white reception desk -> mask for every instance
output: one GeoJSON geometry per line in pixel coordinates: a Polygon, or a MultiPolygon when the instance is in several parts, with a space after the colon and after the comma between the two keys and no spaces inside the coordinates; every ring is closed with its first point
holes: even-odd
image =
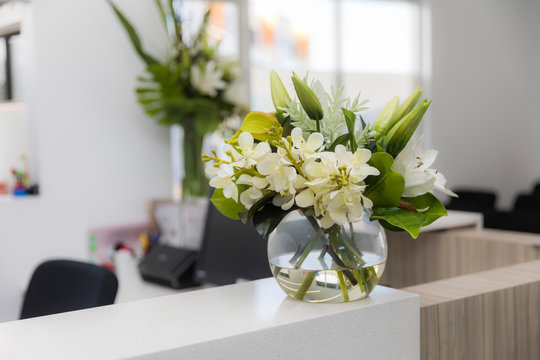
{"type": "Polygon", "coordinates": [[[289,299],[276,284],[273,278],[207,289],[73,312],[0,324],[0,359],[182,359],[353,359],[419,359],[419,296],[414,294],[378,286],[367,299],[346,304],[308,304],[289,299]]]}

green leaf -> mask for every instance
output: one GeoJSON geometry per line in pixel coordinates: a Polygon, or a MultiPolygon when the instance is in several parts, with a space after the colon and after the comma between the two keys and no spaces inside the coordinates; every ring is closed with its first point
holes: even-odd
{"type": "Polygon", "coordinates": [[[162,5],[161,0],[155,0],[155,2],[161,17],[166,30],[168,30],[167,27],[167,16],[162,5]]]}
{"type": "Polygon", "coordinates": [[[373,207],[397,207],[403,193],[405,181],[402,175],[392,170],[393,160],[392,156],[384,152],[378,152],[373,154],[368,162],[368,164],[378,169],[380,173],[378,176],[368,176],[365,180],[366,185],[368,185],[364,194],[371,200],[373,201],[373,207]]]}
{"type": "Polygon", "coordinates": [[[214,205],[218,211],[219,211],[224,215],[232,219],[237,220],[239,219],[239,213],[246,209],[241,203],[237,203],[232,199],[224,197],[223,190],[224,189],[216,188],[210,200],[214,205]]]}
{"type": "Polygon", "coordinates": [[[169,0],[168,3],[169,10],[169,14],[172,15],[173,20],[174,32],[177,38],[178,42],[182,42],[182,25],[180,16],[179,11],[176,10],[174,4],[177,2],[174,0],[169,0]]]}
{"type": "Polygon", "coordinates": [[[280,125],[276,118],[271,115],[270,114],[258,111],[253,111],[248,114],[245,118],[243,122],[239,131],[244,132],[245,131],[251,133],[256,140],[263,141],[267,139],[268,135],[268,131],[275,126],[279,126],[280,125]]]}
{"type": "Polygon", "coordinates": [[[255,213],[268,203],[275,194],[276,193],[270,192],[269,193],[265,195],[251,206],[249,210],[245,210],[239,213],[240,220],[246,225],[249,220],[249,219],[253,217],[255,213]]]}
{"type": "Polygon", "coordinates": [[[110,6],[112,7],[114,11],[127,33],[136,51],[146,64],[150,65],[158,62],[157,60],[147,53],[143,49],[141,41],[135,29],[124,15],[115,5],[112,1],[109,1],[110,6]]]}
{"type": "Polygon", "coordinates": [[[386,227],[393,231],[398,228],[408,232],[413,238],[417,238],[421,228],[430,224],[442,216],[446,216],[447,212],[442,203],[431,193],[426,194],[411,198],[402,198],[411,204],[417,209],[427,209],[426,211],[420,212],[415,212],[395,207],[374,207],[370,220],[379,220],[382,226],[386,227]]]}
{"type": "Polygon", "coordinates": [[[367,124],[366,123],[362,116],[360,115],[359,114],[359,118],[361,122],[362,130],[366,129],[367,124]]]}
{"type": "Polygon", "coordinates": [[[357,149],[357,145],[355,140],[354,135],[356,116],[353,112],[347,109],[343,108],[342,107],[342,111],[344,115],[346,123],[347,128],[349,132],[349,139],[351,150],[351,152],[355,153],[357,149]]]}
{"type": "Polygon", "coordinates": [[[218,127],[220,122],[218,105],[214,102],[210,100],[206,99],[193,99],[191,103],[192,103],[192,111],[195,115],[195,128],[197,135],[202,137],[207,134],[212,132],[218,127]]]}
{"type": "Polygon", "coordinates": [[[350,135],[351,134],[347,133],[336,138],[336,140],[329,146],[327,150],[330,151],[334,151],[336,146],[340,144],[343,145],[345,145],[349,140],[350,135]]]}
{"type": "Polygon", "coordinates": [[[254,214],[253,218],[253,222],[257,231],[263,238],[267,238],[271,233],[279,224],[284,217],[290,212],[296,209],[295,207],[288,210],[283,210],[279,207],[273,205],[270,203],[265,206],[259,211],[254,214]]]}

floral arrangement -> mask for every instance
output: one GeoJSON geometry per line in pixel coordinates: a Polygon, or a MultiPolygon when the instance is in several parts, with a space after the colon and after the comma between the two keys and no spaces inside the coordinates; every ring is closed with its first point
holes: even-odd
{"type": "Polygon", "coordinates": [[[146,65],[145,75],[138,78],[139,84],[136,90],[138,101],[147,115],[156,119],[161,124],[167,125],[180,124],[184,131],[184,159],[185,175],[183,183],[183,195],[207,196],[207,182],[200,156],[204,136],[215,131],[226,119],[245,113],[244,94],[243,84],[239,80],[241,69],[237,61],[219,54],[219,42],[212,43],[208,38],[207,29],[210,18],[210,10],[207,11],[196,35],[188,39],[178,10],[173,5],[173,1],[168,1],[168,9],[164,8],[160,0],[156,0],[155,3],[161,16],[166,32],[169,36],[169,48],[167,54],[161,60],[145,51],[137,31],[126,17],[111,1],[110,4],[127,33],[136,52],[146,65]]]}
{"type": "Polygon", "coordinates": [[[293,73],[292,79],[297,99],[291,98],[278,75],[271,72],[271,91],[276,113],[251,112],[245,118],[239,131],[226,142],[223,149],[225,156],[219,157],[214,149],[211,155],[203,155],[203,160],[214,162],[206,171],[214,176],[209,184],[216,188],[212,200],[217,209],[230,218],[247,221],[251,218],[260,234],[267,237],[289,212],[299,209],[305,214],[316,219],[325,232],[331,232],[334,227],[357,222],[368,212],[371,220],[378,220],[383,227],[393,231],[406,231],[416,238],[420,229],[446,214],[444,206],[430,191],[437,190],[456,196],[445,187],[446,179],[441,173],[431,167],[437,155],[435,150],[421,151],[422,137],[415,142],[411,138],[431,102],[427,100],[419,101],[423,91],[419,87],[400,105],[397,96],[390,100],[371,126],[365,123],[360,113],[367,101],[344,99],[342,90],[333,90],[328,94],[319,81],[303,80],[293,73]]]}

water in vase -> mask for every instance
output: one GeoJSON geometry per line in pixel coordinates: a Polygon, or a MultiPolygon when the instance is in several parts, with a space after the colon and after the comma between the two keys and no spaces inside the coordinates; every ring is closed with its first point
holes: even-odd
{"type": "Polygon", "coordinates": [[[382,257],[370,252],[361,252],[364,263],[355,268],[347,268],[338,266],[327,253],[321,256],[321,251],[311,251],[298,269],[294,267],[294,253],[284,254],[270,260],[272,272],[281,288],[290,296],[298,300],[309,302],[338,303],[357,300],[368,296],[378,282],[384,271],[385,261],[382,257]]]}

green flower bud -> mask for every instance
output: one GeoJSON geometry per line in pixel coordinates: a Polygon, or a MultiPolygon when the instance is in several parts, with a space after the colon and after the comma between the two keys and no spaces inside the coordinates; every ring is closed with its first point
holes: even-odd
{"type": "Polygon", "coordinates": [[[400,119],[396,117],[399,105],[399,98],[396,96],[391,99],[379,114],[373,124],[372,129],[379,133],[381,135],[385,135],[395,124],[398,120],[400,119]]]}
{"type": "Polygon", "coordinates": [[[396,115],[396,121],[398,121],[408,114],[413,110],[415,106],[418,102],[424,90],[423,88],[419,87],[417,87],[413,92],[405,101],[399,108],[396,115]]]}
{"type": "Polygon", "coordinates": [[[276,112],[280,117],[283,112],[284,111],[278,108],[282,108],[287,107],[286,100],[290,100],[290,97],[278,74],[273,69],[270,73],[270,80],[271,92],[272,100],[276,110],[276,112]]]}
{"type": "Polygon", "coordinates": [[[324,113],[321,104],[319,100],[311,88],[293,72],[292,80],[296,93],[301,104],[306,113],[310,119],[318,121],[324,117],[324,113]]]}
{"type": "Polygon", "coordinates": [[[395,158],[407,144],[421,121],[431,102],[425,99],[413,110],[411,111],[396,124],[388,133],[385,137],[386,152],[387,152],[395,158]]]}

